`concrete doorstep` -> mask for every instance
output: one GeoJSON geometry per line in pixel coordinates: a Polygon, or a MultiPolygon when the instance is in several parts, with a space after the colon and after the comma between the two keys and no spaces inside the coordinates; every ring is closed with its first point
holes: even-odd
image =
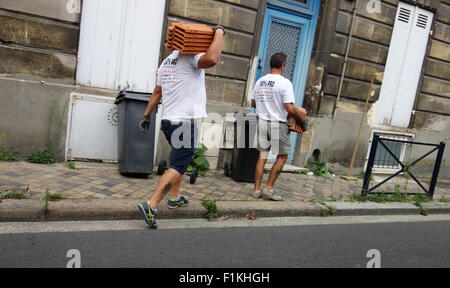
{"type": "MultiPolygon", "coordinates": [[[[49,221],[75,221],[110,220],[137,220],[142,219],[137,210],[138,200],[65,200],[49,202],[48,212],[44,212],[44,204],[38,200],[26,199],[22,200],[1,200],[0,207],[0,222],[26,222],[49,221]]],[[[243,218],[252,216],[261,217],[332,216],[396,215],[418,215],[423,210],[409,203],[373,203],[327,202],[317,203],[285,201],[278,202],[260,201],[251,202],[241,201],[217,201],[217,207],[221,218],[243,218]]],[[[159,210],[158,219],[205,218],[206,209],[202,206],[199,200],[191,202],[189,207],[172,210],[162,204],[159,210]]],[[[450,214],[450,203],[423,203],[423,208],[430,214],[450,214]]]]}

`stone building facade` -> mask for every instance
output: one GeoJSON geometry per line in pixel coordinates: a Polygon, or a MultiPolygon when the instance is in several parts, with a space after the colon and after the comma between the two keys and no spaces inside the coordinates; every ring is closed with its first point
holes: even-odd
{"type": "MultiPolygon", "coordinates": [[[[367,93],[373,73],[385,71],[399,4],[399,0],[326,0],[166,0],[163,21],[159,56],[160,62],[167,53],[163,47],[164,34],[171,22],[178,21],[221,25],[227,28],[222,59],[216,67],[207,71],[208,112],[216,112],[220,114],[249,111],[249,96],[255,81],[265,72],[264,61],[267,56],[263,52],[276,46],[276,36],[298,31],[296,60],[292,65],[292,79],[295,84],[298,104],[307,108],[310,114],[310,130],[303,135],[295,138],[295,145],[290,159],[293,164],[303,166],[312,158],[329,163],[340,173],[345,173],[350,163],[356,136],[363,114],[367,93]],[[347,50],[348,54],[344,78],[342,74],[347,50]]],[[[76,80],[77,60],[83,7],[81,1],[71,0],[0,0],[0,132],[9,136],[9,142],[21,156],[50,145],[56,148],[60,161],[66,157],[67,120],[71,94],[76,93],[90,94],[111,99],[117,95],[117,89],[78,85],[76,80]]],[[[376,117],[382,84],[375,84],[376,93],[370,98],[369,111],[363,126],[355,166],[355,174],[363,170],[374,131],[412,137],[413,141],[437,143],[448,140],[450,133],[450,19],[450,0],[404,0],[409,4],[434,13],[433,22],[408,127],[377,124],[376,117]]],[[[450,150],[446,149],[440,178],[450,179],[450,150]]],[[[213,149],[208,156],[219,166],[223,161],[225,150],[213,149]]],[[[432,158],[428,158],[417,168],[427,174],[432,168],[432,158]]],[[[163,140],[159,142],[159,159],[168,153],[163,140]]],[[[412,148],[409,158],[417,158],[424,151],[412,148]]]]}

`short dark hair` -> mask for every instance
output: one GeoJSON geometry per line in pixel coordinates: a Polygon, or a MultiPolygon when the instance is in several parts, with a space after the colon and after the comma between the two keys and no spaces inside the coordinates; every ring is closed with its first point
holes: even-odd
{"type": "Polygon", "coordinates": [[[286,64],[287,56],[283,53],[282,52],[274,54],[271,58],[270,64],[271,68],[274,68],[279,69],[284,64],[286,64]]]}

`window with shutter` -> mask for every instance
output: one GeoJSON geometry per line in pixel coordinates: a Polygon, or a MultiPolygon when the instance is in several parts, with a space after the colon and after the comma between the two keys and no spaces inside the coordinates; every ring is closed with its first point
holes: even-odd
{"type": "Polygon", "coordinates": [[[433,17],[433,13],[418,7],[400,1],[396,17],[385,70],[384,80],[381,89],[377,117],[377,124],[381,125],[401,127],[406,128],[409,124],[412,110],[417,90],[431,28],[433,17]]]}

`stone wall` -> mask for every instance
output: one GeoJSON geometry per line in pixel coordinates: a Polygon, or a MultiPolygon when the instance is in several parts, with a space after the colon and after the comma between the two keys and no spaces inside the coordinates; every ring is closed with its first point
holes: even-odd
{"type": "MultiPolygon", "coordinates": [[[[342,0],[322,1],[321,14],[310,69],[305,105],[313,113],[311,131],[300,137],[297,146],[296,164],[304,165],[315,149],[321,150],[323,159],[341,169],[345,173],[349,165],[372,75],[376,72],[384,72],[399,0],[381,0],[381,13],[370,13],[366,8],[369,0],[359,0],[349,53],[349,58],[343,84],[341,98],[337,108],[337,114],[333,120],[333,112],[336,102],[351,25],[354,1],[342,0]],[[319,96],[310,93],[316,67],[324,67],[323,94],[319,96]]],[[[415,134],[415,140],[436,143],[448,140],[450,133],[450,49],[449,26],[450,0],[432,1],[404,1],[435,12],[435,22],[432,28],[434,34],[430,38],[428,47],[410,126],[399,132],[415,134]]],[[[356,161],[356,174],[363,169],[370,143],[369,138],[375,126],[372,120],[376,112],[376,105],[381,85],[375,85],[376,94],[370,98],[369,112],[364,123],[356,161]]],[[[444,158],[441,174],[444,179],[450,179],[449,169],[450,152],[447,148],[444,158]]],[[[424,164],[419,170],[430,172],[430,165],[424,164]]],[[[417,149],[410,157],[419,157],[421,150],[417,149]]],[[[399,130],[392,127],[382,127],[387,130],[399,130]]]]}
{"type": "Polygon", "coordinates": [[[50,147],[54,149],[59,160],[64,159],[64,148],[67,120],[67,113],[70,93],[74,90],[75,73],[79,34],[80,8],[81,2],[69,0],[0,0],[0,133],[7,136],[9,143],[21,158],[32,152],[50,147]]]}
{"type": "Polygon", "coordinates": [[[22,74],[46,78],[58,79],[58,82],[73,83],[75,75],[79,30],[79,13],[68,13],[67,4],[71,1],[43,0],[32,1],[20,0],[1,0],[0,7],[0,75],[13,77],[22,74]]]}

